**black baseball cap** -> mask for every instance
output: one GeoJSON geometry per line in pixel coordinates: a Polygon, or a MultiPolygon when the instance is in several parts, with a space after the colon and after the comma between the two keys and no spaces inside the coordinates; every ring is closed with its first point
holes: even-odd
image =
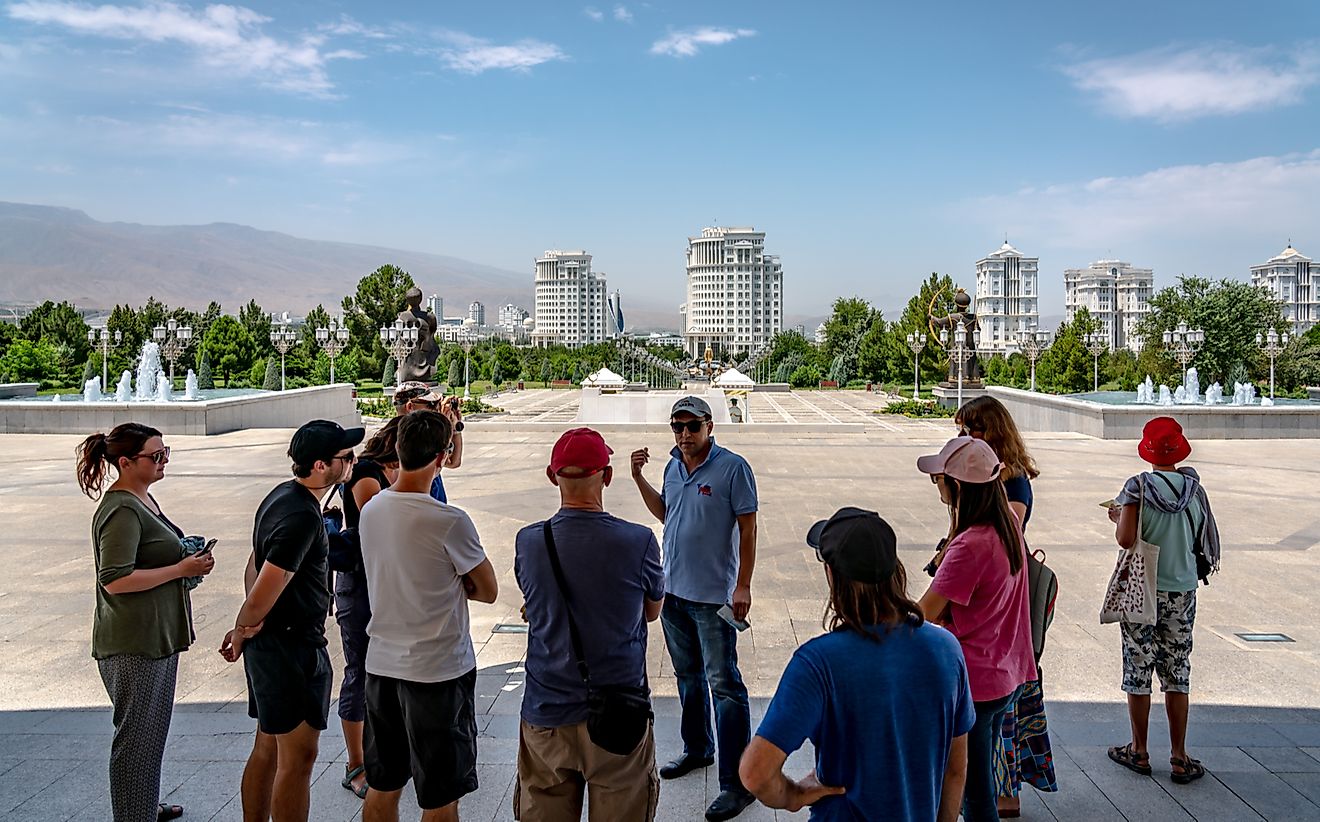
{"type": "Polygon", "coordinates": [[[360,427],[345,429],[337,423],[329,420],[313,420],[300,427],[295,433],[291,441],[288,453],[296,465],[310,468],[317,460],[328,461],[343,449],[355,447],[363,441],[366,429],[360,427]]]}
{"type": "Polygon", "coordinates": [[[819,558],[838,574],[856,582],[876,584],[886,582],[897,569],[896,536],[890,525],[875,512],[852,507],[840,508],[829,520],[818,521],[809,529],[806,539],[808,545],[816,549],[819,558]]]}

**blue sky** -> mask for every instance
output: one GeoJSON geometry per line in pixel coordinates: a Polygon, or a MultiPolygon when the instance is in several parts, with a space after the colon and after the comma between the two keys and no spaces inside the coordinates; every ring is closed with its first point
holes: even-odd
{"type": "Polygon", "coordinates": [[[443,253],[532,274],[532,258],[547,248],[587,248],[630,305],[668,309],[682,301],[684,239],[709,224],[756,225],[785,266],[787,314],[820,314],[835,295],[860,295],[889,310],[901,306],[927,272],[938,269],[971,289],[973,262],[1007,238],[1026,253],[1041,257],[1042,313],[1062,312],[1062,270],[1110,255],[1155,268],[1158,286],[1183,272],[1240,277],[1292,241],[1303,253],[1320,257],[1320,9],[1314,2],[1016,3],[822,3],[292,2],[225,6],[197,3],[95,4],[54,0],[0,0],[0,199],[79,207],[98,219],[167,224],[228,221],[296,234],[443,253]]]}

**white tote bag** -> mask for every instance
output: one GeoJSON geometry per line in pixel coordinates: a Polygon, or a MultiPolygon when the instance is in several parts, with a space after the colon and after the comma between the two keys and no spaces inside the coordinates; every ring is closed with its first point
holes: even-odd
{"type": "Polygon", "coordinates": [[[1153,625],[1157,621],[1156,586],[1159,546],[1142,540],[1145,487],[1145,473],[1141,475],[1137,530],[1137,541],[1131,549],[1120,549],[1114,571],[1107,586],[1100,615],[1101,624],[1124,621],[1132,624],[1153,625]]]}

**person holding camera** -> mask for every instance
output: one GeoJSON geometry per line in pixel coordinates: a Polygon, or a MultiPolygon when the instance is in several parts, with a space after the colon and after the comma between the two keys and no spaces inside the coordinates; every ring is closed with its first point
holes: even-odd
{"type": "Polygon", "coordinates": [[[209,545],[200,552],[185,557],[182,531],[167,518],[148,489],[164,477],[170,454],[159,430],[131,421],[86,438],[77,448],[77,479],[81,492],[100,502],[92,519],[92,537],[97,578],[91,650],[114,710],[114,733],[108,770],[114,822],[150,822],[182,816],[182,806],[159,804],[162,762],[172,716],[179,656],[195,640],[186,578],[211,574],[215,561],[209,545]],[[102,496],[102,489],[112,466],[118,476],[102,496]]]}
{"type": "Polygon", "coordinates": [[[718,739],[720,793],[707,809],[706,819],[715,822],[734,818],[756,800],[739,781],[738,765],[751,733],[749,696],[737,665],[737,632],[748,627],[746,619],[751,607],[751,582],[756,553],[758,501],[754,476],[745,459],[715,443],[711,408],[703,398],[687,395],[673,404],[670,424],[676,442],[664,471],[662,491],[655,490],[642,473],[650,458],[648,449],[636,450],[631,457],[632,474],[647,509],[664,524],[663,539],[666,594],[660,618],[678,683],[684,753],[660,769],[662,779],[677,778],[713,764],[718,739]],[[710,714],[713,696],[716,734],[712,735],[710,714]]]}
{"type": "Polygon", "coordinates": [[[659,547],[650,528],[616,518],[605,511],[602,494],[613,478],[610,449],[600,434],[589,428],[575,428],[562,435],[553,448],[545,476],[559,490],[561,506],[552,519],[525,527],[517,534],[514,571],[526,603],[528,637],[526,689],[522,705],[514,815],[523,822],[551,822],[580,818],[585,792],[591,820],[653,820],[659,792],[646,669],[647,623],[659,618],[665,592],[659,547]],[[638,736],[622,740],[623,754],[610,751],[591,733],[591,693],[621,688],[636,697],[634,722],[616,722],[638,736]]]}
{"type": "MultiPolygon", "coordinates": [[[[407,381],[398,385],[393,400],[396,416],[419,410],[432,410],[441,412],[451,423],[451,433],[448,448],[442,468],[457,469],[462,465],[464,423],[462,419],[461,399],[456,396],[446,397],[423,382],[407,381]]],[[[436,501],[448,503],[447,493],[443,482],[441,471],[437,471],[431,485],[430,494],[436,501]]]]}

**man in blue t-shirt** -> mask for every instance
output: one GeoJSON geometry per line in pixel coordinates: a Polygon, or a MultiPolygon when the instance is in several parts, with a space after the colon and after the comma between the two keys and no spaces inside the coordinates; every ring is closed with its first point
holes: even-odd
{"type": "MultiPolygon", "coordinates": [[[[462,465],[464,426],[459,398],[455,396],[446,398],[425,383],[417,381],[406,381],[397,387],[392,400],[397,417],[416,410],[438,410],[448,418],[452,427],[449,450],[442,468],[454,470],[462,465]]],[[[442,478],[442,471],[437,471],[431,485],[430,496],[443,503],[448,503],[447,494],[442,478]]]]}
{"type": "Polygon", "coordinates": [[[949,632],[923,620],[920,607],[906,596],[906,573],[897,556],[894,531],[877,513],[846,507],[810,529],[807,541],[824,565],[830,593],[830,632],[802,645],[789,662],[765,716],[743,758],[740,770],[743,782],[767,806],[795,811],[810,804],[812,820],[909,820],[953,822],[959,815],[967,768],[967,737],[976,719],[966,665],[958,641],[949,632]],[[814,770],[798,782],[783,774],[785,759],[810,738],[816,753],[814,770]]]}
{"type": "Polygon", "coordinates": [[[754,475],[744,459],[714,442],[710,405],[700,397],[686,396],[673,405],[670,424],[677,444],[665,469],[662,490],[657,492],[641,473],[649,458],[648,448],[632,453],[632,474],[648,510],[664,524],[663,547],[666,595],[661,621],[677,680],[682,713],[680,726],[684,753],[660,769],[661,778],[676,778],[713,763],[716,747],[709,716],[713,696],[719,757],[719,794],[706,811],[706,819],[715,822],[734,818],[755,800],[739,781],[738,763],[750,737],[750,709],[747,691],[737,666],[735,622],[743,626],[751,606],[751,579],[755,560],[757,496],[754,475]]]}
{"type": "Polygon", "coordinates": [[[597,746],[587,733],[588,694],[572,643],[568,600],[592,686],[625,686],[649,693],[646,675],[647,623],[659,617],[665,591],[658,545],[651,529],[613,517],[603,509],[603,490],[612,481],[611,451],[597,431],[580,427],[566,432],[554,446],[546,476],[560,489],[561,508],[549,521],[555,549],[568,592],[559,589],[542,521],[521,529],[515,541],[515,576],[525,598],[528,637],[526,689],[522,704],[515,813],[524,819],[563,819],[580,817],[585,787],[592,819],[652,820],[658,798],[653,731],[650,725],[632,753],[620,757],[597,746]]]}

